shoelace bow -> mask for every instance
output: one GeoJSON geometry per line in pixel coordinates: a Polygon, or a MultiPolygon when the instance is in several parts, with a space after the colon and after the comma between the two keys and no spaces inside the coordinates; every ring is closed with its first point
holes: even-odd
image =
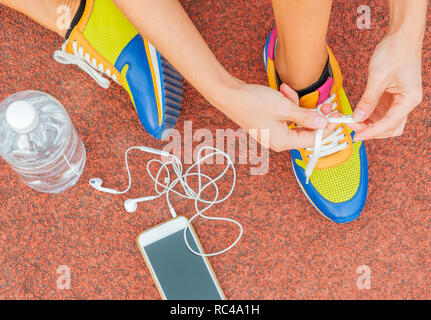
{"type": "Polygon", "coordinates": [[[62,45],[61,50],[55,51],[54,55],[54,59],[58,62],[64,64],[69,64],[76,65],[84,71],[98,83],[101,87],[105,88],[109,88],[110,83],[108,79],[103,76],[103,73],[107,75],[117,82],[117,78],[115,74],[111,75],[111,71],[109,68],[105,70],[102,62],[98,66],[97,63],[96,57],[91,60],[89,52],[84,55],[84,50],[81,45],[78,50],[77,42],[73,41],[72,45],[74,53],[73,54],[66,52],[66,46],[70,40],[66,40],[66,42],[62,45]]]}
{"type": "MultiPolygon", "coordinates": [[[[314,147],[310,148],[306,148],[307,152],[313,150],[313,153],[309,157],[309,161],[305,169],[306,181],[307,185],[319,158],[327,156],[338,152],[344,149],[348,146],[348,142],[338,143],[345,138],[345,134],[343,134],[343,127],[339,127],[326,138],[322,140],[324,129],[320,129],[316,130],[314,147]]],[[[357,122],[350,116],[343,115],[337,118],[331,118],[330,116],[336,112],[337,104],[334,100],[335,98],[335,93],[323,103],[316,107],[318,108],[313,110],[326,117],[329,123],[347,124],[357,122]],[[330,104],[332,107],[331,113],[325,115],[321,110],[321,107],[326,104],[330,104]]]]}

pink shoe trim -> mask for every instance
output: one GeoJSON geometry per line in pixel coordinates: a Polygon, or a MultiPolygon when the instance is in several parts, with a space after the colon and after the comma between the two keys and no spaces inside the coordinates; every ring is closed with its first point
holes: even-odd
{"type": "Polygon", "coordinates": [[[274,28],[271,34],[270,39],[268,46],[268,57],[272,60],[274,60],[275,52],[274,53],[275,47],[275,45],[277,37],[277,30],[278,29],[274,28]]]}
{"type": "Polygon", "coordinates": [[[328,77],[327,81],[318,89],[319,93],[319,98],[317,104],[318,105],[319,105],[325,102],[329,97],[331,88],[332,88],[333,80],[331,77],[328,77]]]}

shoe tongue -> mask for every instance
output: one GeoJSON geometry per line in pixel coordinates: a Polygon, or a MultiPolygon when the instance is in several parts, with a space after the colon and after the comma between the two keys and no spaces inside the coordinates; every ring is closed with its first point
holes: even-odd
{"type": "Polygon", "coordinates": [[[323,103],[329,98],[333,82],[333,78],[329,77],[328,78],[322,86],[315,91],[312,92],[301,97],[299,101],[300,106],[306,108],[310,109],[314,109],[319,105],[323,103]]]}

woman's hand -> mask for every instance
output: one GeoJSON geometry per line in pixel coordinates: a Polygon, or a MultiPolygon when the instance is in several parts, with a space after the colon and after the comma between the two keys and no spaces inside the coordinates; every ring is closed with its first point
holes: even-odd
{"type": "Polygon", "coordinates": [[[235,85],[225,97],[225,101],[218,104],[217,107],[240,126],[251,134],[257,140],[263,145],[272,149],[278,152],[286,150],[313,146],[315,134],[312,129],[316,129],[325,128],[328,123],[327,119],[323,116],[313,111],[299,107],[298,97],[295,91],[284,84],[281,85],[280,92],[265,86],[249,84],[236,80],[235,85]],[[301,128],[289,129],[288,122],[294,122],[302,127],[301,128]],[[265,128],[269,134],[269,142],[265,137],[265,128]],[[249,129],[258,129],[254,131],[249,129]]]}
{"type": "Polygon", "coordinates": [[[353,114],[353,118],[360,123],[349,125],[356,133],[353,141],[400,136],[403,132],[407,119],[408,114],[422,101],[421,58],[421,40],[414,44],[411,39],[395,34],[386,36],[376,48],[370,62],[367,87],[353,114]]]}

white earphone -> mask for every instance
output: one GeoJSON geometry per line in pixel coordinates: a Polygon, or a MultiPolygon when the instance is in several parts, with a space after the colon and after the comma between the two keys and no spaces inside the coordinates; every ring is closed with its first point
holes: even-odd
{"type": "Polygon", "coordinates": [[[172,192],[184,198],[194,200],[196,212],[189,221],[184,231],[184,241],[190,251],[199,256],[214,256],[226,252],[236,245],[242,236],[243,230],[242,226],[238,221],[228,218],[207,216],[202,214],[214,205],[222,202],[229,198],[235,188],[236,180],[236,173],[235,168],[228,154],[216,148],[206,146],[202,147],[198,150],[198,160],[188,168],[184,174],[181,162],[177,157],[165,151],[143,146],[136,146],[128,149],[125,153],[125,162],[129,180],[128,187],[123,191],[102,187],[102,179],[93,177],[90,181],[90,185],[97,190],[113,194],[123,194],[129,191],[132,182],[128,162],[128,155],[129,151],[135,149],[161,156],[171,159],[165,162],[158,159],[152,159],[147,164],[147,173],[154,182],[157,195],[132,199],[128,199],[123,203],[127,212],[135,212],[139,202],[151,201],[160,197],[166,194],[166,200],[172,216],[176,217],[177,215],[169,199],[169,193],[172,192]],[[192,249],[187,240],[186,233],[192,221],[199,216],[211,220],[221,220],[230,222],[236,224],[240,229],[239,234],[235,241],[228,247],[218,252],[207,254],[203,254],[192,249]],[[226,166],[222,172],[217,177],[213,178],[201,172],[201,165],[205,160],[209,158],[213,159],[215,155],[222,155],[226,160],[226,166]],[[219,189],[216,182],[226,174],[230,167],[234,176],[231,188],[227,195],[219,200],[219,189]],[[215,191],[215,195],[213,199],[209,200],[201,198],[202,193],[209,187],[213,187],[215,191]],[[188,184],[187,177],[195,176],[198,180],[198,190],[196,191],[188,184]],[[160,167],[156,175],[152,175],[150,168],[153,163],[157,163],[160,167]],[[171,175],[168,166],[171,165],[176,177],[171,182],[171,175]],[[179,183],[184,191],[183,193],[173,189],[179,183]],[[164,183],[159,181],[163,172],[165,173],[164,183]],[[201,156],[205,150],[207,152],[205,156],[201,156]],[[202,208],[202,204],[208,205],[202,208]],[[191,171],[196,168],[197,172],[191,171]]]}
{"type": "Polygon", "coordinates": [[[124,203],[124,208],[130,213],[135,212],[137,209],[137,204],[140,202],[150,201],[155,199],[158,197],[152,196],[146,196],[148,197],[144,197],[132,199],[127,199],[124,203]]]}
{"type": "Polygon", "coordinates": [[[92,178],[89,182],[92,187],[100,191],[113,194],[118,194],[121,193],[116,190],[108,188],[102,187],[103,180],[99,178],[92,178]]]}

